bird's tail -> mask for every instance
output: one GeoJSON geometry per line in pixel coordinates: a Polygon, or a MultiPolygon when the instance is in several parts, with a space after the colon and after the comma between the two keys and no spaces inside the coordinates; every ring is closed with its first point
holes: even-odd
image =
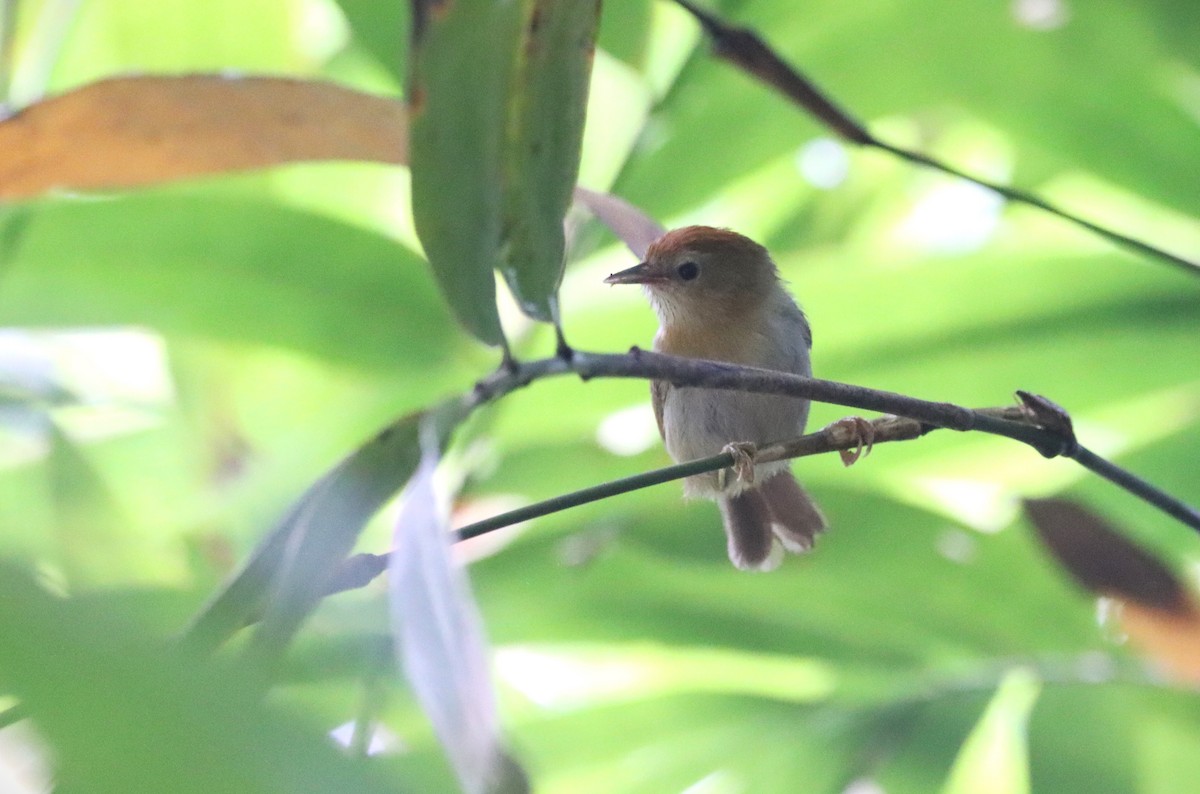
{"type": "Polygon", "coordinates": [[[776,551],[777,547],[771,527],[771,513],[763,493],[757,489],[747,489],[735,495],[721,497],[717,500],[722,514],[727,537],[729,558],[738,569],[765,571],[777,567],[782,555],[776,551]]]}
{"type": "Polygon", "coordinates": [[[812,549],[816,536],[827,528],[826,520],[814,501],[800,485],[790,471],[784,470],[762,483],[759,487],[771,515],[771,529],[786,550],[795,553],[802,553],[812,549]]]}
{"type": "Polygon", "coordinates": [[[768,571],[778,566],[782,557],[781,548],[794,553],[806,552],[813,547],[817,535],[826,529],[826,521],[811,497],[802,489],[790,471],[784,470],[755,487],[730,496],[723,496],[718,499],[727,536],[729,557],[735,566],[744,570],[768,571]]]}

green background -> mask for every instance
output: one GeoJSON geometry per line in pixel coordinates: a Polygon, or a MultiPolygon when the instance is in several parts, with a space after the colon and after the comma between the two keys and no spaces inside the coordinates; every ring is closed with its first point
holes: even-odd
{"type": "MultiPolygon", "coordinates": [[[[0,782],[22,774],[13,754],[47,741],[69,784],[104,790],[250,791],[453,790],[448,768],[388,655],[386,597],[381,583],[325,601],[299,638],[265,706],[245,692],[235,655],[214,665],[176,657],[166,644],[306,486],[388,420],[469,388],[499,360],[457,326],[414,242],[404,170],[369,164],[304,164],[129,193],[57,195],[0,209],[0,557],[4,557],[0,694],[22,693],[36,724],[0,730],[0,782]],[[365,700],[392,741],[385,753],[346,761],[320,736],[362,714],[365,700]]],[[[881,447],[848,470],[833,455],[794,464],[833,524],[814,552],[762,577],[731,569],[713,505],[683,502],[670,484],[563,513],[463,547],[493,650],[504,728],[539,792],[1181,791],[1200,773],[1200,701],[1130,652],[1116,627],[1048,561],[1019,515],[1020,498],[1064,493],[1102,512],[1190,580],[1200,556],[1191,532],[1074,466],[1000,439],[940,432],[916,442],[881,447]]],[[[1070,409],[1083,442],[1193,504],[1200,502],[1195,452],[1200,442],[1200,281],[1025,208],[1003,208],[991,195],[878,154],[841,148],[812,120],[708,54],[694,23],[670,3],[612,0],[604,5],[580,181],[626,198],[669,227],[692,222],[734,227],[769,246],[813,325],[818,376],[969,406],[1006,405],[1017,388],[1043,393],[1070,409]]],[[[1200,9],[1191,0],[1078,0],[1068,3],[901,0],[762,0],[713,6],[761,34],[880,136],[1032,191],[1182,255],[1200,254],[1200,9]],[[1040,7],[1060,15],[1021,21],[1040,7]]],[[[14,102],[116,73],[232,70],[320,77],[400,96],[408,11],[396,1],[89,0],[56,42],[38,22],[66,6],[45,0],[21,4],[14,102]]],[[[442,469],[457,496],[455,522],[665,464],[642,383],[561,378],[524,389],[473,419],[442,469]],[[636,454],[618,455],[598,439],[602,426],[636,454]]],[[[582,349],[616,351],[650,343],[655,319],[637,291],[605,288],[602,277],[635,261],[609,234],[580,215],[559,301],[566,339],[582,349]]],[[[550,355],[554,337],[502,298],[501,315],[519,357],[550,355]]],[[[387,549],[388,510],[361,537],[362,550],[387,549]]],[[[814,427],[841,417],[840,408],[815,406],[814,427]]]]}

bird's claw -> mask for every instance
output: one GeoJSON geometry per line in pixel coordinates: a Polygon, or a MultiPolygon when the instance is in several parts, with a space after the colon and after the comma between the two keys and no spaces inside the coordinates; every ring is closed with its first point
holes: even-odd
{"type": "Polygon", "coordinates": [[[875,440],[875,428],[873,424],[860,416],[842,418],[825,428],[832,431],[840,431],[849,435],[849,441],[853,446],[838,451],[844,466],[849,467],[865,456],[870,454],[875,440]]]}
{"type": "MultiPolygon", "coordinates": [[[[750,442],[732,442],[723,447],[722,452],[730,454],[733,459],[732,469],[735,474],[737,480],[748,485],[753,485],[755,477],[754,462],[757,451],[756,445],[750,442]]],[[[725,486],[726,470],[722,470],[719,474],[719,484],[723,490],[725,486]]]]}

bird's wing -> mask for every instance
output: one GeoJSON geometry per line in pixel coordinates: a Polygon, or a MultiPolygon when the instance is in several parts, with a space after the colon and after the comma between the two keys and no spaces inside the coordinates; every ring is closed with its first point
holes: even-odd
{"type": "Polygon", "coordinates": [[[657,425],[661,436],[665,441],[665,430],[663,417],[665,400],[671,387],[669,382],[661,380],[652,380],[650,385],[651,389],[652,403],[657,425]]]}

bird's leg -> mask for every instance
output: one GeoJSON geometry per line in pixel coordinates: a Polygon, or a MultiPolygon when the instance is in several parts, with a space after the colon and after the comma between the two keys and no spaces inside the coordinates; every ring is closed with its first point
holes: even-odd
{"type": "Polygon", "coordinates": [[[573,360],[575,351],[568,343],[565,338],[561,325],[555,322],[556,344],[556,356],[569,363],[573,360]]]}
{"type": "Polygon", "coordinates": [[[827,426],[825,432],[833,434],[849,434],[849,441],[855,446],[838,451],[845,466],[851,466],[861,458],[869,454],[873,448],[875,437],[875,428],[873,424],[862,417],[855,416],[841,419],[827,426]]]}
{"type": "MultiPolygon", "coordinates": [[[[738,480],[748,485],[753,485],[755,477],[754,462],[757,451],[756,444],[749,442],[731,442],[723,447],[722,452],[730,454],[733,459],[732,468],[738,480]]],[[[726,484],[726,470],[722,469],[718,475],[718,483],[723,491],[726,484]]]]}

